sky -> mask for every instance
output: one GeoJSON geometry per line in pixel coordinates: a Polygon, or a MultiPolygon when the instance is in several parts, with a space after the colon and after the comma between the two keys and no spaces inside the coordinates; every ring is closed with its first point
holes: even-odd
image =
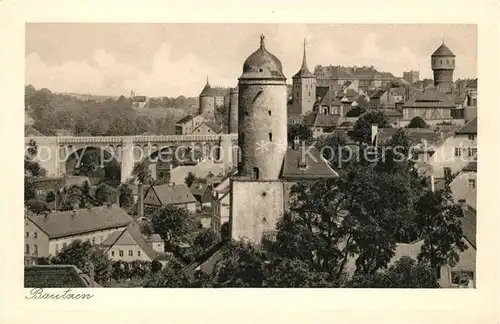
{"type": "Polygon", "coordinates": [[[457,57],[454,78],[477,78],[477,26],[440,24],[383,25],[269,24],[156,24],[80,23],[26,24],[26,83],[38,88],[47,88],[54,92],[72,92],[86,94],[118,96],[123,95],[128,96],[133,88],[136,95],[176,97],[180,95],[197,96],[205,85],[207,76],[212,86],[235,87],[241,74],[244,60],[259,47],[261,33],[265,35],[266,48],[281,60],[288,83],[301,66],[304,38],[306,42],[308,66],[312,73],[315,65],[373,66],[380,71],[390,72],[400,78],[404,70],[419,70],[421,79],[433,77],[430,65],[430,55],[444,41],[457,57]]]}

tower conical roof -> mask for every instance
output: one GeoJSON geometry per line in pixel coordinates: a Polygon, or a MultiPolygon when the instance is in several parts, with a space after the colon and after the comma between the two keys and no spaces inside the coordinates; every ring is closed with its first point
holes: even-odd
{"type": "Polygon", "coordinates": [[[240,79],[252,79],[256,78],[285,80],[286,79],[283,73],[282,65],[279,59],[268,51],[265,47],[264,39],[264,35],[261,35],[260,48],[258,49],[247,58],[243,65],[243,73],[240,79]]]}
{"type": "Polygon", "coordinates": [[[450,56],[455,57],[455,56],[451,50],[446,46],[444,42],[438,47],[438,49],[430,56],[434,57],[445,56],[450,56]]]}
{"type": "Polygon", "coordinates": [[[315,78],[315,76],[309,71],[307,66],[306,51],[306,46],[305,41],[304,39],[303,58],[302,65],[300,70],[292,77],[295,78],[315,78]]]}
{"type": "Polygon", "coordinates": [[[209,83],[208,76],[207,78],[207,82],[201,93],[200,92],[200,97],[205,96],[213,96],[214,94],[214,89],[212,88],[211,87],[209,83]]]}

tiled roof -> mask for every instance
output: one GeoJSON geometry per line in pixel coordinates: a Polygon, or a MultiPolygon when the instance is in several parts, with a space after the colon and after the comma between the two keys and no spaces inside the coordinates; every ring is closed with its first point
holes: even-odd
{"type": "Polygon", "coordinates": [[[329,89],[329,87],[325,87],[317,86],[316,89],[316,97],[318,97],[322,99],[323,99],[324,95],[325,96],[329,89]]]}
{"type": "Polygon", "coordinates": [[[464,216],[462,219],[462,228],[464,236],[473,246],[475,249],[476,247],[476,210],[469,206],[464,206],[463,211],[464,216]]]}
{"type": "MultiPolygon", "coordinates": [[[[204,124],[206,124],[214,133],[219,134],[222,130],[221,126],[211,121],[205,121],[204,124]]],[[[196,128],[198,128],[202,125],[200,124],[201,125],[196,128]]]]}
{"type": "Polygon", "coordinates": [[[294,78],[315,78],[314,74],[312,74],[309,70],[307,66],[306,51],[305,46],[305,42],[304,44],[304,49],[302,65],[300,69],[293,77],[294,78]]]}
{"type": "Polygon", "coordinates": [[[333,88],[329,88],[324,94],[320,102],[320,104],[321,106],[340,105],[341,103],[339,99],[337,98],[336,93],[337,91],[333,88]]]}
{"type": "Polygon", "coordinates": [[[157,234],[153,234],[149,236],[146,239],[147,242],[163,242],[163,238],[162,240],[161,237],[157,234]]]}
{"type": "Polygon", "coordinates": [[[477,88],[478,79],[477,78],[471,82],[467,84],[467,88],[474,88],[478,89],[477,88]]]}
{"type": "Polygon", "coordinates": [[[447,46],[443,43],[442,43],[431,56],[431,57],[448,56],[455,56],[447,46]]]}
{"type": "Polygon", "coordinates": [[[24,267],[24,288],[74,288],[97,287],[101,287],[94,281],[93,281],[79,269],[73,265],[28,265],[24,267]]]}
{"type": "Polygon", "coordinates": [[[378,99],[382,97],[386,92],[388,90],[382,89],[378,89],[380,90],[377,90],[371,94],[369,96],[370,99],[378,99]]]}
{"type": "Polygon", "coordinates": [[[435,89],[429,89],[425,91],[418,91],[412,96],[408,100],[404,105],[404,107],[417,108],[455,108],[455,104],[442,92],[435,89]]]}
{"type": "Polygon", "coordinates": [[[339,115],[328,115],[317,113],[316,118],[314,124],[315,127],[333,127],[338,125],[339,117],[340,119],[339,115]]]}
{"type": "Polygon", "coordinates": [[[462,170],[463,171],[469,171],[467,172],[473,171],[477,171],[477,161],[472,161],[468,163],[462,170]]]}
{"type": "Polygon", "coordinates": [[[460,135],[464,135],[473,134],[477,135],[477,117],[475,117],[475,118],[463,126],[463,127],[456,131],[456,134],[460,135]]]}
{"type": "Polygon", "coordinates": [[[209,83],[207,78],[207,82],[205,86],[199,96],[201,97],[206,96],[214,96],[215,94],[215,92],[213,88],[212,89],[209,83]]]}
{"type": "Polygon", "coordinates": [[[194,182],[189,188],[192,194],[195,195],[202,195],[208,187],[208,185],[204,183],[198,183],[194,182]]]}
{"type": "Polygon", "coordinates": [[[112,233],[102,244],[104,247],[108,247],[108,250],[115,245],[138,245],[151,260],[156,259],[159,254],[155,251],[152,248],[148,243],[140,231],[139,226],[135,223],[133,223],[123,230],[119,230],[112,233]]]}
{"type": "Polygon", "coordinates": [[[47,215],[31,215],[27,217],[52,239],[68,236],[76,235],[101,230],[119,227],[126,226],[133,221],[126,211],[115,205],[110,206],[105,206],[90,208],[80,209],[73,211],[53,212],[47,215]]]}
{"type": "Polygon", "coordinates": [[[358,94],[355,90],[351,89],[347,89],[346,91],[339,91],[336,95],[336,97],[340,99],[341,98],[345,97],[352,100],[353,99],[358,96],[358,94]]]}
{"type": "Polygon", "coordinates": [[[187,115],[185,116],[178,121],[177,122],[176,124],[184,124],[191,121],[193,118],[193,116],[191,115],[187,115]]]}
{"type": "MultiPolygon", "coordinates": [[[[416,144],[422,143],[423,140],[427,141],[431,145],[437,145],[444,141],[448,137],[452,136],[452,133],[443,132],[443,134],[440,132],[425,128],[405,128],[404,130],[411,140],[416,144]]],[[[383,128],[378,130],[378,140],[380,144],[390,139],[399,129],[397,128],[383,128]]]]}
{"type": "Polygon", "coordinates": [[[178,204],[183,204],[196,202],[196,200],[186,184],[182,184],[172,185],[167,184],[165,185],[154,186],[147,191],[154,190],[160,201],[161,205],[178,204]]]}
{"type": "Polygon", "coordinates": [[[214,270],[216,265],[219,261],[223,259],[225,253],[228,249],[231,246],[223,241],[218,243],[212,247],[207,251],[200,256],[194,261],[185,267],[182,270],[186,275],[191,276],[198,270],[204,273],[211,274],[214,270]]]}
{"type": "Polygon", "coordinates": [[[286,180],[316,179],[333,178],[337,178],[338,174],[331,168],[326,160],[322,157],[320,152],[316,148],[306,151],[310,153],[302,152],[301,148],[295,150],[292,148],[288,148],[284,158],[281,177],[286,180]],[[301,161],[303,156],[305,157],[305,161],[301,161]]]}

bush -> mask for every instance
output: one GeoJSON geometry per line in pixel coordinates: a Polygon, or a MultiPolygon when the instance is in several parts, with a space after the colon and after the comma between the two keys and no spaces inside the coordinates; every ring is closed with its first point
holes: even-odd
{"type": "Polygon", "coordinates": [[[428,128],[428,126],[424,120],[421,117],[417,116],[418,117],[414,117],[410,122],[407,127],[410,128],[428,128]]]}

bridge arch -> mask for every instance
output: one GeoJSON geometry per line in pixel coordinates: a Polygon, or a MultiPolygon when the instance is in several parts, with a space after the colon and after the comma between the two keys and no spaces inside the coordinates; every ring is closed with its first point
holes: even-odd
{"type": "Polygon", "coordinates": [[[59,148],[62,153],[60,152],[61,161],[60,159],[62,173],[69,175],[85,175],[91,178],[98,178],[112,185],[118,185],[121,181],[121,172],[120,155],[118,155],[116,151],[117,147],[112,145],[100,146],[96,146],[86,145],[82,146],[68,145],[64,145],[59,148]]]}

